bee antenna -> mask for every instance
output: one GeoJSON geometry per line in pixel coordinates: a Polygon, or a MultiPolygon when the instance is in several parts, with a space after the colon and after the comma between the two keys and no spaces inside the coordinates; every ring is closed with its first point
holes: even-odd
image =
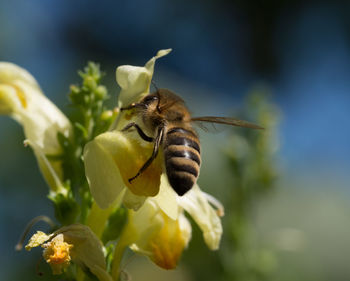
{"type": "Polygon", "coordinates": [[[158,88],[156,84],[152,79],[151,82],[153,86],[156,90],[157,93],[159,89],[158,88]]]}

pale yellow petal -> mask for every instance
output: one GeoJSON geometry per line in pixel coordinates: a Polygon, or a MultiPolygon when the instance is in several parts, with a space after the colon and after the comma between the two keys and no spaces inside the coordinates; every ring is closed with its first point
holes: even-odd
{"type": "Polygon", "coordinates": [[[27,86],[21,80],[16,84],[25,94],[27,104],[27,108],[22,108],[15,112],[17,121],[23,125],[26,138],[40,146],[44,149],[45,154],[57,154],[62,151],[57,139],[57,133],[60,132],[68,137],[71,131],[71,125],[67,117],[46,97],[36,90],[27,86]]]}
{"type": "Polygon", "coordinates": [[[116,72],[117,82],[121,88],[119,96],[119,102],[118,106],[120,107],[128,105],[140,99],[149,92],[149,86],[151,82],[151,77],[148,72],[144,67],[140,67],[134,66],[127,65],[118,67],[116,72]]]}
{"type": "Polygon", "coordinates": [[[159,58],[168,54],[172,49],[168,49],[166,50],[160,50],[157,55],[152,58],[148,61],[144,67],[140,67],[128,65],[119,66],[116,71],[116,78],[117,82],[121,88],[119,96],[119,106],[125,106],[138,101],[144,96],[148,94],[153,74],[155,61],[159,58]]]}
{"type": "Polygon", "coordinates": [[[143,204],[147,198],[148,197],[136,195],[132,193],[129,189],[126,189],[125,195],[123,199],[124,206],[127,208],[132,209],[135,211],[137,211],[143,204]]]}
{"type": "Polygon", "coordinates": [[[56,161],[49,161],[44,153],[43,149],[38,145],[29,140],[25,140],[24,143],[25,145],[29,145],[33,150],[38,162],[40,170],[46,181],[48,183],[51,188],[53,192],[60,193],[64,195],[67,195],[67,189],[64,188],[61,180],[62,176],[62,173],[58,174],[60,172],[61,172],[60,162],[56,161]]]}
{"type": "Polygon", "coordinates": [[[26,138],[35,143],[44,149],[45,154],[57,154],[61,152],[61,149],[57,140],[57,133],[60,132],[67,136],[70,134],[71,128],[71,124],[67,118],[47,97],[43,95],[39,88],[27,83],[27,81],[18,80],[14,80],[9,83],[0,83],[0,113],[7,113],[22,125],[25,133],[26,138]]]}
{"type": "Polygon", "coordinates": [[[192,236],[192,229],[191,225],[189,221],[183,213],[182,212],[179,216],[178,221],[180,230],[182,234],[182,237],[184,241],[186,248],[192,236]]]}
{"type": "Polygon", "coordinates": [[[125,245],[136,244],[143,249],[149,242],[149,241],[154,234],[160,230],[163,225],[163,219],[159,208],[154,200],[147,199],[140,209],[136,211],[130,210],[128,217],[128,223],[123,233],[122,237],[122,241],[125,245]]]}
{"type": "Polygon", "coordinates": [[[199,188],[197,183],[192,189],[183,196],[178,198],[179,205],[183,207],[191,216],[202,230],[204,239],[208,247],[212,250],[218,249],[220,243],[222,232],[222,228],[221,221],[218,215],[216,210],[210,205],[206,197],[199,188]]]}
{"type": "Polygon", "coordinates": [[[132,227],[129,228],[128,237],[134,236],[134,243],[129,247],[135,252],[147,256],[155,263],[162,268],[169,269],[175,268],[180,257],[184,249],[186,248],[191,237],[191,228],[190,224],[182,212],[177,220],[173,220],[166,215],[159,207],[153,198],[149,198],[145,203],[140,210],[136,212],[132,212],[132,216],[129,217],[129,223],[132,227]]]}
{"type": "MultiPolygon", "coordinates": [[[[119,169],[118,180],[120,175],[123,180],[124,184],[123,186],[127,186],[130,191],[136,195],[141,196],[154,196],[159,193],[160,177],[162,170],[162,157],[161,152],[148,168],[144,172],[131,182],[129,182],[129,179],[135,176],[144,164],[152,154],[153,145],[148,143],[146,148],[145,144],[135,139],[128,133],[124,133],[117,131],[103,133],[97,137],[91,142],[101,156],[100,159],[108,158],[108,167],[112,164],[113,168],[105,167],[112,170],[119,169]]],[[[96,177],[106,177],[110,175],[110,171],[101,174],[103,171],[97,172],[99,169],[95,163],[94,166],[96,177]]],[[[90,160],[86,159],[85,160],[86,165],[93,165],[88,163],[94,161],[94,157],[90,157],[90,160]]],[[[87,173],[88,179],[93,171],[89,169],[87,173]]],[[[107,186],[108,190],[113,186],[107,186]]],[[[90,142],[87,149],[90,149],[90,142]]]]}
{"type": "Polygon", "coordinates": [[[157,56],[152,57],[146,64],[145,67],[151,74],[152,77],[153,75],[155,62],[157,59],[167,55],[168,54],[173,50],[171,49],[162,49],[164,50],[159,50],[156,55],[157,56]]]}
{"type": "Polygon", "coordinates": [[[8,85],[4,84],[0,84],[0,114],[5,115],[13,115],[16,110],[17,107],[18,109],[21,105],[21,100],[18,98],[14,98],[17,94],[16,90],[12,87],[8,85]]]}
{"type": "Polygon", "coordinates": [[[91,230],[90,228],[84,225],[78,224],[74,224],[62,228],[55,232],[57,234],[63,234],[64,237],[64,241],[72,245],[71,254],[72,260],[80,266],[89,268],[101,281],[105,281],[110,280],[109,275],[106,270],[106,264],[104,255],[103,250],[103,246],[101,242],[91,230]]]}
{"type": "Polygon", "coordinates": [[[170,185],[168,181],[168,179],[165,173],[164,172],[161,176],[161,180],[160,189],[158,195],[154,197],[155,200],[163,212],[172,219],[175,220],[178,218],[179,210],[177,199],[177,195],[170,185]]]}
{"type": "Polygon", "coordinates": [[[17,80],[23,81],[28,84],[34,87],[39,89],[39,85],[38,84],[34,78],[29,72],[22,68],[12,63],[8,62],[0,62],[0,84],[3,83],[10,83],[17,80]]]}
{"type": "Polygon", "coordinates": [[[85,172],[90,188],[91,193],[99,207],[103,209],[108,208],[115,200],[124,187],[124,184],[117,165],[115,163],[113,156],[106,147],[103,146],[100,142],[95,139],[87,144],[84,149],[84,156],[85,172]]]}
{"type": "Polygon", "coordinates": [[[191,227],[189,223],[182,213],[177,220],[173,220],[164,214],[163,216],[164,222],[162,229],[152,237],[147,248],[152,254],[149,256],[153,262],[154,262],[159,266],[165,269],[174,269],[177,265],[179,259],[183,251],[186,247],[191,237],[191,227]]]}
{"type": "Polygon", "coordinates": [[[62,169],[60,161],[49,161],[50,166],[43,162],[41,155],[58,155],[62,153],[62,149],[57,139],[57,135],[59,132],[69,138],[72,130],[71,125],[68,119],[41,91],[36,81],[27,71],[20,67],[10,63],[0,62],[0,114],[6,114],[10,116],[22,125],[26,139],[31,143],[31,147],[41,149],[39,154],[38,149],[34,150],[36,156],[41,170],[47,182],[54,191],[57,189],[57,184],[53,178],[49,170],[53,169],[56,175],[62,180],[62,169]]]}

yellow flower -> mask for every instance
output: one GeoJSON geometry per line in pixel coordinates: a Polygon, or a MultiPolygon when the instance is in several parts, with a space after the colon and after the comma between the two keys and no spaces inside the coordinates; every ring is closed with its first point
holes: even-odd
{"type": "MultiPolygon", "coordinates": [[[[124,197],[124,203],[128,208],[138,209],[143,203],[148,196],[154,196],[159,193],[160,181],[160,176],[162,172],[162,157],[161,152],[152,164],[140,177],[136,179],[130,184],[127,179],[134,176],[152,153],[153,144],[140,141],[138,137],[131,133],[124,133],[120,131],[124,126],[130,122],[129,117],[127,113],[121,112],[112,127],[110,131],[100,135],[86,145],[84,149],[84,155],[85,169],[91,192],[97,204],[104,209],[109,207],[115,200],[124,188],[127,188],[124,197]]],[[[121,66],[117,68],[116,75],[117,81],[121,88],[118,103],[119,106],[127,105],[140,99],[149,93],[155,62],[157,59],[167,54],[172,50],[168,49],[159,51],[156,56],[149,60],[144,67],[139,67],[127,65],[121,66]]],[[[176,201],[174,196],[172,202],[176,201]]]]}
{"type": "Polygon", "coordinates": [[[103,247],[101,242],[91,230],[86,226],[79,224],[74,224],[61,228],[52,234],[48,235],[40,231],[33,235],[26,246],[26,250],[30,250],[35,247],[39,246],[44,247],[43,256],[46,261],[51,267],[54,274],[61,274],[63,270],[70,265],[71,260],[83,268],[89,270],[101,281],[112,281],[111,276],[107,273],[105,258],[103,252],[103,247]]]}
{"type": "MultiPolygon", "coordinates": [[[[122,248],[129,244],[134,251],[145,254],[158,265],[164,268],[174,268],[182,252],[186,248],[191,236],[191,227],[184,215],[185,211],[189,213],[202,230],[204,239],[210,249],[215,250],[219,247],[222,231],[220,215],[223,215],[223,207],[216,199],[205,193],[196,185],[183,196],[178,196],[169,184],[164,167],[163,154],[161,150],[156,158],[144,172],[130,184],[128,179],[134,176],[152,153],[154,144],[143,141],[136,132],[125,133],[120,130],[133,120],[128,112],[122,111],[109,131],[98,136],[84,147],[84,157],[85,169],[91,192],[97,204],[104,209],[114,204],[119,195],[122,193],[124,205],[130,209],[129,222],[117,246],[122,248]]],[[[141,99],[149,93],[156,59],[169,53],[171,50],[162,50],[143,67],[127,66],[121,66],[117,68],[117,81],[121,88],[118,106],[126,106],[141,99]]]]}
{"type": "Polygon", "coordinates": [[[222,233],[222,226],[220,218],[224,215],[224,209],[220,202],[212,196],[200,190],[199,186],[195,184],[190,191],[189,191],[182,197],[178,196],[177,198],[179,206],[188,213],[190,214],[193,219],[198,225],[202,231],[204,240],[208,247],[212,250],[218,250],[222,233]]]}
{"type": "Polygon", "coordinates": [[[71,124],[64,114],[44,95],[36,81],[25,69],[11,63],[4,62],[0,62],[0,115],[8,115],[14,119],[23,126],[26,139],[25,143],[30,145],[33,149],[39,164],[41,171],[49,185],[53,191],[59,191],[62,185],[60,181],[62,177],[61,162],[50,160],[45,155],[56,155],[61,153],[61,148],[57,140],[57,133],[60,132],[66,136],[70,134],[71,128],[71,124]]]}
{"type": "Polygon", "coordinates": [[[63,234],[58,234],[49,242],[42,245],[42,246],[45,250],[43,252],[43,256],[45,260],[51,267],[54,275],[55,274],[61,274],[63,269],[64,269],[69,266],[71,259],[70,254],[70,250],[74,246],[65,242],[64,243],[64,238],[63,234]]]}
{"type": "Polygon", "coordinates": [[[131,245],[131,249],[135,251],[149,252],[151,253],[150,257],[154,263],[161,267],[165,269],[171,269],[175,268],[180,257],[184,249],[186,248],[191,237],[191,232],[192,232],[190,224],[182,213],[176,221],[171,219],[162,212],[163,221],[163,225],[161,229],[156,233],[154,235],[144,247],[144,249],[139,247],[137,243],[131,245]]]}
{"type": "MultiPolygon", "coordinates": [[[[218,249],[222,232],[221,222],[219,216],[224,214],[221,204],[212,197],[201,191],[196,184],[191,190],[182,197],[178,196],[178,202],[180,209],[177,219],[173,219],[166,215],[160,207],[157,199],[150,197],[146,200],[141,208],[136,211],[130,210],[127,225],[118,244],[125,245],[129,245],[132,250],[148,257],[157,265],[165,269],[174,269],[183,251],[187,246],[190,240],[192,231],[190,223],[184,214],[184,210],[190,214],[202,231],[204,239],[208,247],[212,250],[218,249]],[[217,208],[211,207],[210,202],[217,208]]],[[[163,174],[162,178],[166,177],[163,174]]]]}
{"type": "Polygon", "coordinates": [[[178,219],[174,220],[168,217],[159,207],[157,203],[154,199],[149,198],[137,212],[130,210],[129,215],[129,221],[121,239],[128,239],[130,247],[133,251],[147,256],[155,263],[159,266],[165,269],[171,269],[175,268],[183,250],[186,248],[191,237],[191,226],[182,212],[179,216],[178,219]]]}

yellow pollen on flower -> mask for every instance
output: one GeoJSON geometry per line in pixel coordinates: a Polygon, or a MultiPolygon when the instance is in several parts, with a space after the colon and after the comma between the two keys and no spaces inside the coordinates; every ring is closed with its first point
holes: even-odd
{"type": "Polygon", "coordinates": [[[29,251],[33,248],[41,245],[52,237],[52,235],[48,235],[41,231],[37,231],[30,239],[28,243],[25,247],[26,250],[29,251]]]}
{"type": "Polygon", "coordinates": [[[162,228],[153,238],[150,243],[152,254],[151,259],[159,266],[165,269],[173,269],[175,268],[185,246],[185,240],[182,235],[181,230],[179,225],[179,221],[174,221],[164,214],[163,213],[164,223],[162,228]]]}
{"type": "MultiPolygon", "coordinates": [[[[50,249],[52,250],[47,252],[47,262],[55,264],[60,264],[70,260],[69,251],[69,247],[68,249],[66,245],[61,245],[57,246],[57,245],[50,249]],[[50,255],[48,252],[51,252],[50,255]]],[[[66,244],[68,245],[67,242],[66,244]]]]}
{"type": "Polygon", "coordinates": [[[49,242],[42,245],[45,249],[43,253],[43,256],[47,263],[49,263],[53,271],[53,274],[61,274],[63,269],[67,267],[70,263],[71,258],[70,255],[70,249],[74,246],[65,242],[64,241],[63,234],[59,234],[49,242]]]}

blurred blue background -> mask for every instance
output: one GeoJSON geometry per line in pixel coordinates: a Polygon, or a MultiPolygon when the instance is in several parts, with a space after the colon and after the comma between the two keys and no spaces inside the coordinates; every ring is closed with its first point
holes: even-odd
{"type": "MultiPolygon", "coordinates": [[[[279,168],[282,174],[279,191],[268,201],[259,206],[256,221],[265,242],[271,240],[277,232],[292,228],[304,247],[293,251],[271,242],[280,254],[276,280],[349,280],[350,272],[347,262],[350,257],[349,189],[350,153],[350,109],[350,3],[345,1],[291,1],[191,0],[115,1],[1,0],[0,5],[0,60],[13,62],[27,69],[37,79],[45,94],[62,108],[68,104],[67,95],[71,83],[80,82],[76,72],[90,60],[98,62],[107,74],[105,80],[114,102],[119,91],[115,81],[115,68],[122,64],[142,65],[160,49],[173,48],[173,52],[157,61],[154,79],[158,87],[169,88],[183,96],[195,115],[216,115],[227,116],[239,108],[244,96],[257,86],[266,88],[281,111],[279,168]]],[[[35,271],[28,263],[33,257],[26,253],[14,253],[13,248],[24,226],[33,216],[52,213],[52,207],[46,198],[47,189],[36,167],[36,163],[31,151],[22,147],[23,132],[13,121],[1,116],[0,121],[0,240],[2,251],[0,258],[0,271],[6,280],[13,280],[18,267],[28,265],[24,270],[35,276],[35,271]]],[[[224,133],[217,136],[203,136],[204,155],[202,174],[219,172],[219,150],[214,144],[226,138],[224,133]]],[[[215,195],[213,188],[206,188],[215,195]]]]}

